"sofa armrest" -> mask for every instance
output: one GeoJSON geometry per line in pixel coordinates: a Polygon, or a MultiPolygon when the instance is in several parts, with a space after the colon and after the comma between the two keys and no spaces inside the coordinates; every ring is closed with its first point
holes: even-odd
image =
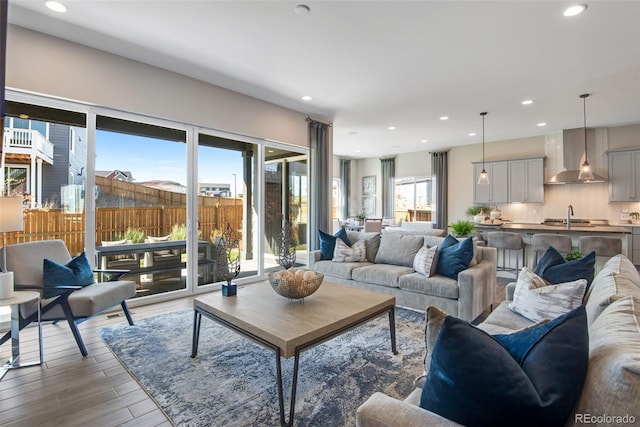
{"type": "Polygon", "coordinates": [[[471,321],[477,318],[482,312],[490,307],[495,298],[495,291],[497,284],[497,252],[495,248],[478,248],[482,253],[482,261],[472,267],[466,269],[459,273],[458,278],[459,293],[458,308],[458,313],[457,317],[464,320],[471,321]]]}
{"type": "Polygon", "coordinates": [[[308,266],[308,268],[312,270],[314,269],[315,265],[316,262],[320,261],[321,257],[321,251],[319,250],[309,251],[308,266]]]}
{"type": "Polygon", "coordinates": [[[460,426],[460,425],[439,415],[403,401],[388,396],[380,392],[376,392],[364,403],[357,409],[356,416],[356,427],[391,427],[442,426],[460,426]]]}
{"type": "Polygon", "coordinates": [[[505,290],[505,300],[510,301],[514,300],[513,299],[514,291],[515,293],[516,282],[511,282],[506,285],[505,290]]]}

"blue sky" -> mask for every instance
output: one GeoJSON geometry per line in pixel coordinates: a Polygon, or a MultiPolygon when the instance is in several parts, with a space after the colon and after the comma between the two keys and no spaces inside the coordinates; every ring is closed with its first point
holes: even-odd
{"type": "MultiPolygon", "coordinates": [[[[153,180],[171,180],[186,186],[186,144],[182,143],[98,130],[96,134],[96,170],[111,170],[115,169],[132,172],[135,182],[141,182],[153,180]]],[[[238,193],[242,193],[241,183],[242,175],[242,157],[241,152],[207,147],[199,147],[199,182],[230,184],[232,193],[234,192],[234,173],[237,174],[238,193]]]]}

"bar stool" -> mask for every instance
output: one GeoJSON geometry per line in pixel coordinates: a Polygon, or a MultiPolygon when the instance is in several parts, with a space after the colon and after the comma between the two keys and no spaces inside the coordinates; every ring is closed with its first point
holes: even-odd
{"type": "Polygon", "coordinates": [[[578,250],[583,256],[588,254],[593,251],[595,251],[596,257],[596,272],[600,271],[600,266],[601,262],[598,262],[598,257],[604,257],[609,258],[622,253],[622,242],[621,238],[600,236],[581,236],[578,241],[578,250]]]}
{"type": "Polygon", "coordinates": [[[539,256],[545,252],[549,246],[553,246],[559,253],[565,254],[572,251],[572,244],[571,237],[567,235],[541,233],[533,234],[531,241],[533,260],[531,269],[535,269],[537,265],[539,256]]]}
{"type": "Polygon", "coordinates": [[[487,232],[487,246],[496,248],[498,253],[498,271],[510,271],[517,277],[521,267],[525,265],[525,258],[524,243],[522,237],[519,233],[499,231],[487,232]],[[514,269],[511,265],[512,253],[514,252],[521,252],[521,255],[516,253],[516,265],[514,269]],[[502,253],[502,265],[500,265],[500,253],[502,253]],[[520,257],[522,260],[522,264],[520,267],[520,257]]]}

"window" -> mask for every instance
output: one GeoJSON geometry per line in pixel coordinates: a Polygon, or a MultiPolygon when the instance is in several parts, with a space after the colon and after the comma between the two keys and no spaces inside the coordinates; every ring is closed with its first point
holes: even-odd
{"type": "Polygon", "coordinates": [[[399,178],[395,180],[395,221],[431,221],[432,217],[433,189],[432,180],[424,177],[409,177],[405,178],[399,178]]]}
{"type": "Polygon", "coordinates": [[[332,183],[332,218],[339,218],[339,214],[341,211],[341,206],[340,199],[341,201],[340,192],[340,178],[333,178],[332,183]]]}

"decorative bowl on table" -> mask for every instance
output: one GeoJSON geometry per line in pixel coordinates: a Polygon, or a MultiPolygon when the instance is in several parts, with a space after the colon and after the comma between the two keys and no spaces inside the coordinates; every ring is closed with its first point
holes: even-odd
{"type": "Polygon", "coordinates": [[[314,293],[320,286],[324,278],[323,274],[314,271],[301,269],[295,269],[291,269],[269,273],[268,278],[273,289],[281,296],[292,299],[302,299],[314,293]]]}

